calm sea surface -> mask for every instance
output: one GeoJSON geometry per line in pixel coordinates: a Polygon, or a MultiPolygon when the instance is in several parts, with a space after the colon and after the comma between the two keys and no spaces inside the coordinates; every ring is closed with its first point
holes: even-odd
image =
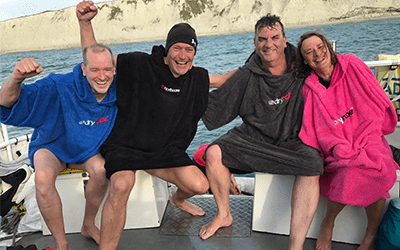
{"type": "MultiPolygon", "coordinates": [[[[328,39],[336,41],[336,48],[337,52],[346,54],[351,52],[365,61],[372,61],[377,54],[390,54],[392,55],[400,53],[400,19],[392,19],[390,20],[385,20],[333,25],[306,28],[288,29],[285,30],[287,36],[288,42],[295,44],[300,35],[307,31],[313,30],[318,28],[323,29],[328,39]]],[[[211,74],[223,74],[242,65],[254,49],[254,42],[253,44],[254,33],[243,33],[243,34],[203,37],[199,37],[199,45],[195,60],[196,66],[207,68],[211,74]]],[[[44,68],[44,72],[39,76],[26,80],[26,83],[31,83],[38,79],[46,76],[51,73],[67,73],[71,71],[74,66],[82,61],[81,56],[81,49],[74,49],[19,53],[0,55],[0,83],[4,82],[11,74],[14,66],[18,61],[26,57],[34,58],[44,68]]],[[[211,142],[226,132],[231,128],[240,124],[241,120],[238,118],[226,126],[213,131],[208,131],[200,120],[196,136],[188,149],[187,153],[191,156],[200,145],[211,142]]],[[[152,42],[147,42],[128,44],[110,46],[115,54],[133,51],[140,51],[150,53],[153,45],[165,44],[165,41],[154,41],[152,42]]],[[[14,137],[33,132],[31,128],[19,128],[11,127],[9,130],[9,136],[14,137]]]]}

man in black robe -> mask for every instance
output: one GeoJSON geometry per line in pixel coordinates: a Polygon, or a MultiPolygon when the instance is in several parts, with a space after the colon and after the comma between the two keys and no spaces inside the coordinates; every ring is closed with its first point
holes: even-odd
{"type": "MultiPolygon", "coordinates": [[[[195,55],[197,46],[197,38],[194,30],[189,24],[181,23],[172,27],[168,34],[165,48],[161,46],[154,46],[151,54],[136,52],[117,55],[117,100],[118,112],[114,127],[109,136],[100,149],[101,153],[105,160],[106,175],[110,180],[110,188],[108,197],[104,205],[101,222],[100,243],[99,249],[116,249],[125,223],[127,201],[135,182],[135,172],[140,169],[176,185],[179,189],[169,198],[172,204],[194,215],[204,215],[204,210],[186,201],[190,196],[206,193],[209,187],[207,178],[193,163],[185,151],[194,137],[196,132],[198,123],[207,106],[210,81],[214,82],[217,76],[210,76],[206,70],[193,65],[193,59],[195,55]]],[[[78,4],[76,12],[80,26],[82,49],[96,42],[91,21],[97,13],[97,9],[91,1],[84,1],[78,4]]]]}

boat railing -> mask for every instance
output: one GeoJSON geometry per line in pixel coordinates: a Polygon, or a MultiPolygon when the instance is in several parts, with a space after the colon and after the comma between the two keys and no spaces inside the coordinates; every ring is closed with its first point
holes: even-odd
{"type": "Polygon", "coordinates": [[[0,145],[0,159],[4,161],[11,161],[17,159],[22,155],[28,152],[29,143],[31,139],[32,134],[28,134],[20,136],[10,139],[8,135],[8,130],[6,125],[2,123],[1,122],[0,145]]]}
{"type": "Polygon", "coordinates": [[[371,67],[388,66],[396,66],[400,65],[400,59],[389,59],[391,60],[387,60],[369,61],[365,61],[365,64],[371,68],[371,67]]]}

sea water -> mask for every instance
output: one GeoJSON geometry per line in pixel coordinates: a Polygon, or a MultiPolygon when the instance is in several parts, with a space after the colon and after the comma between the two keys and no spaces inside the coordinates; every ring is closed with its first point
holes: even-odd
{"type": "MultiPolygon", "coordinates": [[[[336,40],[336,52],[343,54],[353,53],[364,61],[373,61],[377,54],[400,54],[400,19],[384,20],[342,24],[290,29],[285,30],[288,42],[296,45],[300,35],[307,31],[322,29],[329,40],[336,40]]],[[[196,66],[205,67],[211,74],[223,74],[238,67],[242,66],[254,49],[254,32],[249,33],[202,37],[198,37],[199,45],[194,62],[196,66]]],[[[26,57],[33,58],[44,68],[44,72],[38,76],[25,80],[29,84],[52,73],[67,73],[72,71],[73,67],[82,61],[81,48],[74,49],[58,50],[18,53],[0,55],[0,83],[4,82],[11,74],[14,66],[18,61],[26,57]]],[[[208,131],[200,120],[196,136],[186,152],[192,157],[198,147],[203,144],[212,142],[232,128],[241,124],[241,120],[239,117],[230,123],[216,130],[208,131]]],[[[144,42],[109,46],[115,54],[136,51],[140,51],[150,53],[153,45],[165,45],[165,41],[144,42]]],[[[9,127],[9,134],[11,138],[33,132],[31,128],[21,128],[9,127]]]]}

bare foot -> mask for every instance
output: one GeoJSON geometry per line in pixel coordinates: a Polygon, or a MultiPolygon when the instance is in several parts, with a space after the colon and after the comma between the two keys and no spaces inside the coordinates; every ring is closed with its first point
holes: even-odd
{"type": "Polygon", "coordinates": [[[82,225],[81,232],[82,236],[86,237],[87,238],[92,238],[99,246],[100,240],[100,231],[95,225],[89,226],[82,225]]]}
{"type": "Polygon", "coordinates": [[[229,214],[229,215],[225,217],[217,215],[212,221],[201,227],[199,236],[204,240],[208,239],[209,237],[213,236],[218,229],[223,227],[227,227],[231,225],[233,221],[231,214],[229,214]]]}
{"type": "Polygon", "coordinates": [[[368,236],[366,235],[360,245],[358,249],[359,250],[373,250],[374,248],[374,243],[376,236],[377,235],[370,236],[372,235],[368,236]]]}
{"type": "Polygon", "coordinates": [[[59,250],[72,250],[68,243],[66,242],[67,243],[63,243],[57,244],[56,242],[56,249],[59,250]]]}
{"type": "Polygon", "coordinates": [[[324,224],[324,221],[321,226],[321,227],[316,244],[316,250],[331,250],[332,248],[332,241],[333,227],[328,226],[324,224]]]}
{"type": "Polygon", "coordinates": [[[182,210],[187,212],[194,216],[203,216],[205,213],[202,208],[199,207],[193,204],[188,202],[189,201],[184,200],[181,202],[175,199],[173,194],[173,196],[170,197],[170,203],[175,206],[176,206],[182,210]]]}

